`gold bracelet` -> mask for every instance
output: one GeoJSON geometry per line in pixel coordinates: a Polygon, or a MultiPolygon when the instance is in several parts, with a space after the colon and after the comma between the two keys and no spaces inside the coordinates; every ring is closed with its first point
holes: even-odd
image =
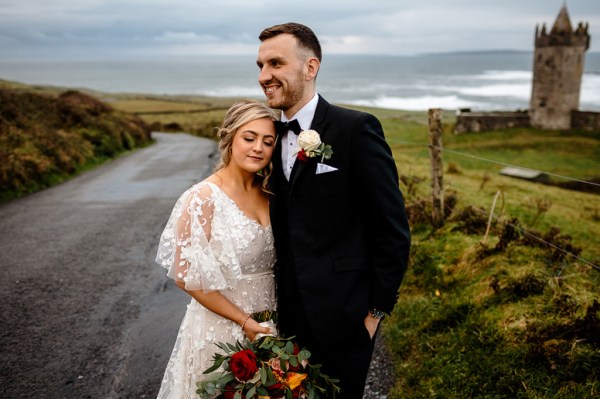
{"type": "Polygon", "coordinates": [[[249,319],[251,315],[252,314],[248,314],[245,319],[241,326],[242,331],[243,330],[246,323],[249,319]]]}

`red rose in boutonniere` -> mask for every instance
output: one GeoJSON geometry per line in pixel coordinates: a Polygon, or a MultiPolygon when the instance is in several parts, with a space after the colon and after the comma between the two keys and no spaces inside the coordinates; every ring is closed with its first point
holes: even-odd
{"type": "Polygon", "coordinates": [[[300,161],[305,162],[309,159],[309,158],[306,152],[302,149],[300,149],[297,154],[297,157],[300,161]]]}
{"type": "Polygon", "coordinates": [[[330,159],[333,153],[331,146],[325,144],[321,141],[320,136],[315,130],[305,130],[300,133],[297,141],[299,149],[298,150],[297,156],[300,161],[306,162],[310,158],[321,156],[321,162],[325,159],[330,159]]]}

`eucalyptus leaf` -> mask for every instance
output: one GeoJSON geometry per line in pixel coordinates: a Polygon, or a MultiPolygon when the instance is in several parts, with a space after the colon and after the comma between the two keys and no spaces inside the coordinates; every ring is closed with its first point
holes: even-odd
{"type": "Polygon", "coordinates": [[[273,346],[273,342],[270,340],[265,339],[260,345],[259,348],[264,349],[269,349],[273,346]]]}
{"type": "Polygon", "coordinates": [[[265,368],[263,367],[264,368],[260,368],[260,379],[263,384],[265,384],[267,380],[267,372],[265,368]]]}
{"type": "Polygon", "coordinates": [[[304,349],[299,352],[298,356],[300,360],[307,360],[311,357],[311,353],[307,350],[304,349]]]}
{"type": "Polygon", "coordinates": [[[231,381],[233,381],[235,378],[233,374],[231,373],[225,373],[219,380],[219,384],[223,386],[224,386],[231,381]]]}
{"type": "Polygon", "coordinates": [[[275,383],[275,378],[271,369],[269,368],[266,369],[267,379],[265,385],[269,386],[275,383]]]}
{"type": "Polygon", "coordinates": [[[292,342],[290,341],[289,340],[286,344],[285,349],[288,354],[293,354],[294,350],[294,346],[292,342]]]}

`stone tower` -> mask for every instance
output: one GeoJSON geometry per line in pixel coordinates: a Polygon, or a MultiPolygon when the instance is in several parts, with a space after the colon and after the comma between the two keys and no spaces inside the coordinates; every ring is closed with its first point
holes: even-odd
{"type": "Polygon", "coordinates": [[[584,68],[585,51],[590,47],[590,37],[588,33],[588,24],[580,22],[574,31],[571,24],[566,6],[565,4],[561,9],[551,31],[547,34],[545,23],[540,30],[536,25],[532,92],[529,110],[531,125],[535,127],[546,129],[569,129],[571,125],[571,111],[578,110],[582,76],[584,68]]]}

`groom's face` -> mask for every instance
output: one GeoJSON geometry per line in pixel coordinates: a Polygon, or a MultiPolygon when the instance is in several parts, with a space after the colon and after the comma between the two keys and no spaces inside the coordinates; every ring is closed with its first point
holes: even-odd
{"type": "Polygon", "coordinates": [[[304,95],[306,91],[306,67],[305,62],[306,52],[300,49],[295,37],[289,34],[282,34],[263,41],[259,48],[257,63],[260,70],[259,77],[259,82],[267,99],[267,103],[270,107],[283,110],[288,116],[292,116],[301,108],[304,95]]]}

